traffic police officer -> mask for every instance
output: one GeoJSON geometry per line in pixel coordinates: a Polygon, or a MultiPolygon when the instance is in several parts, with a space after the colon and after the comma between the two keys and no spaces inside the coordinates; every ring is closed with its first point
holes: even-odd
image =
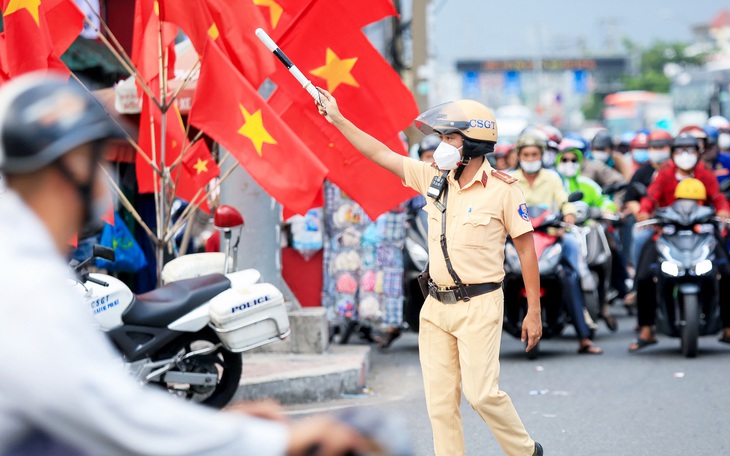
{"type": "Polygon", "coordinates": [[[459,407],[462,389],[469,403],[489,426],[506,454],[513,456],[543,455],[542,447],[529,437],[508,395],[498,389],[500,343],[503,317],[503,295],[502,288],[505,239],[508,234],[512,237],[521,261],[528,298],[528,311],[523,323],[522,338],[530,351],[542,334],[539,295],[539,277],[531,227],[524,198],[513,178],[492,168],[483,155],[493,151],[497,138],[497,127],[492,111],[472,100],[458,100],[440,105],[419,115],[414,124],[425,134],[436,132],[443,140],[434,153],[435,167],[393,152],[343,117],[332,94],[320,88],[322,96],[319,111],[366,157],[396,175],[408,186],[427,197],[430,267],[429,293],[420,315],[419,347],[428,411],[433,429],[435,453],[439,456],[465,454],[463,432],[459,407]]]}

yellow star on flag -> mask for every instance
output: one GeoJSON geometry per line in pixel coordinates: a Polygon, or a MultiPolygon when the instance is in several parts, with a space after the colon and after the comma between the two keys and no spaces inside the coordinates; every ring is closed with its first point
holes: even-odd
{"type": "Polygon", "coordinates": [[[239,134],[248,138],[251,140],[259,156],[262,156],[262,147],[264,143],[273,144],[277,144],[277,142],[268,132],[264,127],[261,110],[259,110],[251,114],[241,105],[239,104],[245,122],[238,131],[239,134]]]}
{"type": "Polygon", "coordinates": [[[253,3],[258,6],[268,7],[269,9],[272,28],[275,29],[280,19],[283,12],[283,8],[274,0],[253,0],[253,3]]]}
{"type": "Polygon", "coordinates": [[[26,9],[33,18],[36,24],[39,26],[39,7],[41,3],[41,0],[10,0],[9,4],[3,14],[3,16],[7,16],[18,11],[22,9],[26,9]]]}
{"type": "Polygon", "coordinates": [[[207,166],[208,160],[203,160],[199,157],[196,164],[192,166],[197,172],[198,175],[202,173],[208,172],[208,170],[207,166]]]}
{"type": "Polygon", "coordinates": [[[327,48],[326,55],[326,64],[309,72],[314,75],[322,78],[327,81],[327,90],[332,94],[340,84],[347,84],[355,87],[359,87],[359,85],[350,72],[359,58],[340,59],[330,48],[327,48]]]}

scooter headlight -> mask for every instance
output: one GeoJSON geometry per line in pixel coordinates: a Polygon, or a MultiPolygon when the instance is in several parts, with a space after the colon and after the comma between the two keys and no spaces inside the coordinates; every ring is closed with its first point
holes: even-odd
{"type": "Polygon", "coordinates": [[[405,245],[408,254],[412,260],[415,266],[420,270],[424,270],[428,261],[428,251],[422,246],[416,242],[411,239],[407,237],[405,240],[405,245]]]}
{"type": "Polygon", "coordinates": [[[663,261],[661,264],[661,271],[666,275],[673,277],[679,277],[680,275],[684,275],[684,271],[683,267],[674,262],[668,261],[663,261]]]}
{"type": "Polygon", "coordinates": [[[694,266],[694,274],[698,276],[704,275],[708,273],[713,270],[713,265],[710,259],[706,259],[701,261],[694,266]]]}

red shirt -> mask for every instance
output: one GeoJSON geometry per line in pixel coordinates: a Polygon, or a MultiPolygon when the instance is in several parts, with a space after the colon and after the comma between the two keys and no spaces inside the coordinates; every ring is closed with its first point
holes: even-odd
{"type": "MultiPolygon", "coordinates": [[[[651,184],[647,187],[647,195],[641,199],[640,213],[652,213],[656,207],[665,207],[671,205],[675,200],[675,189],[679,181],[676,177],[677,169],[672,161],[669,165],[660,170],[651,184]]],[[[712,172],[707,169],[702,162],[697,164],[692,176],[702,182],[706,188],[707,198],[706,202],[713,205],[716,211],[730,211],[730,204],[720,190],[718,181],[712,172]]]]}

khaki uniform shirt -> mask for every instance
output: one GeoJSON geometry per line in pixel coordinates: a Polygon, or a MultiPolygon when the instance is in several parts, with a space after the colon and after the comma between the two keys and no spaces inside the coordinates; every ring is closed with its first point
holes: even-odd
{"type": "Polygon", "coordinates": [[[532,206],[544,205],[551,210],[560,210],[563,215],[572,214],[576,213],[574,206],[568,202],[568,195],[563,184],[562,180],[558,174],[551,170],[541,169],[538,173],[532,185],[529,184],[522,170],[520,168],[511,175],[517,179],[517,184],[523,192],[527,205],[532,206]]]}
{"type": "MultiPolygon", "coordinates": [[[[497,173],[486,159],[472,180],[462,188],[453,178],[453,170],[447,177],[449,189],[445,213],[447,248],[454,269],[463,283],[468,285],[502,281],[504,277],[504,252],[506,235],[517,237],[532,230],[524,197],[517,185],[508,183],[492,173],[497,173]]],[[[454,286],[454,282],[447,269],[440,242],[442,230],[442,213],[434,203],[434,199],[427,196],[427,205],[423,208],[428,214],[429,257],[430,261],[429,273],[432,279],[438,286],[454,286]]],[[[441,174],[438,170],[423,162],[404,157],[404,184],[425,195],[433,178],[441,174]]]]}

